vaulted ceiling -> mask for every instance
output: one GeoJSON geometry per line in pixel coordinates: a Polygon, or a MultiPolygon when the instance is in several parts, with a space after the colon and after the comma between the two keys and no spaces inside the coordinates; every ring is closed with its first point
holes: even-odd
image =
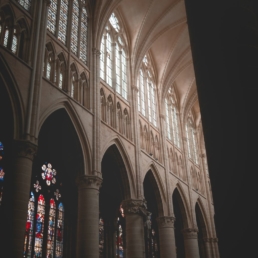
{"type": "MultiPolygon", "coordinates": [[[[165,96],[170,86],[175,86],[180,110],[181,114],[185,115],[191,108],[198,121],[200,116],[199,105],[196,90],[195,76],[194,71],[188,29],[184,0],[116,0],[103,1],[98,1],[95,7],[95,13],[98,13],[100,27],[104,28],[105,24],[112,12],[116,12],[120,21],[122,21],[124,29],[128,42],[131,64],[131,71],[133,75],[137,75],[141,61],[146,53],[150,53],[154,68],[159,99],[162,100],[165,96]]],[[[101,28],[99,36],[100,39],[101,32],[101,28]]]]}

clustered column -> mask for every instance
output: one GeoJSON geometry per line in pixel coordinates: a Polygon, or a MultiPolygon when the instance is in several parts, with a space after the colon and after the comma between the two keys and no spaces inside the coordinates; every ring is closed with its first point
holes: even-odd
{"type": "Polygon", "coordinates": [[[22,257],[26,222],[31,179],[33,159],[36,153],[37,146],[33,144],[28,141],[19,141],[14,141],[13,152],[14,153],[13,157],[12,180],[12,185],[13,189],[14,189],[10,195],[11,197],[9,210],[11,225],[12,247],[9,251],[13,253],[9,253],[10,257],[18,258],[22,257]]]}
{"type": "Polygon", "coordinates": [[[185,257],[188,258],[198,258],[200,257],[199,253],[198,240],[198,229],[194,228],[188,228],[183,230],[184,239],[185,251],[185,257]]]}
{"type": "Polygon", "coordinates": [[[158,223],[159,231],[159,235],[160,253],[160,257],[165,258],[176,258],[176,249],[175,244],[174,225],[175,217],[171,216],[165,216],[157,219],[158,223]]]}
{"type": "Polygon", "coordinates": [[[77,179],[78,189],[78,204],[77,239],[77,257],[90,258],[99,258],[99,189],[103,180],[97,176],[88,176],[84,175],[77,179]]]}
{"type": "Polygon", "coordinates": [[[126,233],[126,257],[131,258],[145,258],[145,253],[144,230],[144,214],[147,214],[146,205],[144,201],[142,200],[135,200],[129,199],[131,200],[127,200],[123,201],[122,205],[125,214],[126,230],[125,235],[126,233]]]}

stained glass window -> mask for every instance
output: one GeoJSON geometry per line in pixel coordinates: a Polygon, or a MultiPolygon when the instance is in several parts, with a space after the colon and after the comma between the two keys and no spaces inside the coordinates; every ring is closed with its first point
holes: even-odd
{"type": "Polygon", "coordinates": [[[56,27],[57,11],[57,0],[52,0],[48,10],[48,14],[47,29],[54,34],[56,33],[56,27]]]}
{"type": "Polygon", "coordinates": [[[14,29],[14,33],[12,41],[11,51],[15,54],[16,54],[17,50],[17,36],[15,35],[16,31],[16,29],[14,29]]]}
{"type": "Polygon", "coordinates": [[[26,258],[27,257],[31,257],[32,247],[33,229],[34,223],[35,205],[35,197],[33,193],[34,192],[31,192],[31,196],[28,203],[28,210],[27,215],[26,228],[24,246],[24,254],[27,254],[26,258]]]}
{"type": "Polygon", "coordinates": [[[99,220],[99,257],[102,258],[104,257],[104,221],[101,217],[99,220]]]}
{"type": "Polygon", "coordinates": [[[80,58],[85,64],[87,61],[87,49],[88,31],[88,26],[87,22],[88,17],[87,16],[87,12],[85,8],[82,8],[81,19],[81,26],[80,43],[80,58]]]}
{"type": "Polygon", "coordinates": [[[107,35],[106,44],[106,48],[107,54],[106,52],[107,57],[106,66],[106,81],[111,87],[112,85],[112,68],[113,64],[112,63],[112,46],[111,37],[108,33],[107,35]]]}
{"type": "Polygon", "coordinates": [[[118,20],[114,13],[112,13],[109,19],[110,23],[117,32],[121,29],[120,28],[118,20]]]}
{"type": "Polygon", "coordinates": [[[6,29],[4,37],[4,46],[7,47],[9,35],[9,31],[10,30],[6,29]]]}
{"type": "Polygon", "coordinates": [[[121,258],[124,257],[124,247],[123,240],[124,236],[123,235],[123,231],[121,223],[121,220],[118,216],[117,220],[117,224],[116,239],[116,253],[117,257],[121,258]]]}
{"type": "Polygon", "coordinates": [[[188,154],[189,158],[191,158],[197,165],[198,163],[198,152],[197,145],[196,132],[193,126],[193,122],[192,119],[189,118],[186,125],[187,144],[188,148],[188,154]]]}
{"type": "Polygon", "coordinates": [[[25,10],[26,8],[27,12],[30,8],[31,6],[31,0],[18,0],[18,3],[22,6],[23,6],[25,10]]]}
{"type": "Polygon", "coordinates": [[[124,50],[122,50],[121,58],[122,70],[122,95],[126,100],[127,98],[127,73],[126,69],[127,71],[126,59],[126,55],[124,50]]]}
{"type": "Polygon", "coordinates": [[[50,79],[51,71],[51,65],[49,61],[48,60],[47,65],[46,75],[47,79],[51,80],[50,79]]]}
{"type": "Polygon", "coordinates": [[[61,0],[60,13],[59,20],[59,24],[58,39],[65,44],[66,44],[67,27],[68,15],[68,0],[61,0]]]}
{"type": "Polygon", "coordinates": [[[5,174],[3,165],[4,151],[4,147],[1,141],[0,144],[0,206],[2,202],[3,190],[4,178],[5,174]]]}
{"type": "Polygon", "coordinates": [[[56,183],[56,175],[57,173],[50,163],[46,163],[41,167],[42,171],[41,174],[36,176],[37,179],[33,185],[28,204],[27,219],[25,231],[24,249],[24,253],[23,257],[29,258],[30,257],[51,257],[56,257],[60,258],[63,257],[63,246],[64,208],[62,202],[60,202],[61,195],[60,190],[55,188],[56,183]]]}
{"type": "Polygon", "coordinates": [[[144,79],[142,70],[140,70],[140,81],[139,79],[140,86],[139,84],[140,88],[139,93],[140,94],[141,102],[141,112],[145,117],[146,112],[145,114],[145,92],[144,79]]]}
{"type": "Polygon", "coordinates": [[[101,45],[100,63],[100,78],[104,80],[105,80],[105,36],[102,36],[101,45]]]}
{"type": "Polygon", "coordinates": [[[71,49],[73,53],[77,55],[78,51],[78,40],[79,22],[79,5],[77,0],[74,0],[73,3],[72,19],[72,23],[71,40],[71,49]]]}
{"type": "Polygon", "coordinates": [[[166,116],[167,133],[168,138],[171,140],[171,131],[170,124],[171,124],[170,120],[170,116],[169,107],[168,101],[166,98],[165,100],[166,116]]]}
{"type": "Polygon", "coordinates": [[[118,45],[116,45],[116,90],[120,95],[121,93],[121,56],[120,51],[118,45]]]}
{"type": "Polygon", "coordinates": [[[36,257],[42,257],[42,253],[43,241],[44,230],[45,214],[45,199],[43,195],[41,193],[38,198],[38,201],[36,219],[35,235],[34,252],[36,257]]]}
{"type": "Polygon", "coordinates": [[[59,77],[59,88],[62,89],[63,87],[63,76],[62,72],[60,72],[59,77]]]}

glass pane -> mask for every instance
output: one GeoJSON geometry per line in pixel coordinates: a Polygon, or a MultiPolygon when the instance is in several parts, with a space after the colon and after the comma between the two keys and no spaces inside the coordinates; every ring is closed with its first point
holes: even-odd
{"type": "Polygon", "coordinates": [[[99,258],[104,258],[104,221],[101,217],[99,220],[99,258]]]}
{"type": "Polygon", "coordinates": [[[24,244],[24,256],[22,257],[31,257],[32,247],[32,243],[34,219],[35,207],[35,198],[33,192],[31,192],[31,196],[28,203],[27,220],[26,224],[26,228],[24,244]]]}
{"type": "Polygon", "coordinates": [[[55,255],[56,253],[56,258],[62,258],[63,256],[63,237],[64,219],[64,207],[62,203],[60,203],[58,207],[57,227],[56,236],[56,248],[55,255]]]}
{"type": "Polygon", "coordinates": [[[55,233],[54,235],[55,230],[55,226],[56,210],[56,206],[55,202],[53,198],[51,198],[50,201],[50,207],[49,214],[48,227],[47,244],[47,257],[53,257],[54,253],[54,241],[55,233]]]}
{"type": "Polygon", "coordinates": [[[120,51],[117,43],[116,46],[116,53],[115,51],[116,55],[116,90],[120,95],[121,93],[121,56],[120,51]]]}
{"type": "Polygon", "coordinates": [[[101,79],[105,80],[105,60],[104,62],[105,58],[105,41],[104,36],[102,36],[101,47],[100,62],[100,75],[101,79]]]}
{"type": "Polygon", "coordinates": [[[106,45],[106,81],[111,87],[112,85],[112,51],[111,38],[109,34],[107,34],[106,45]]]}
{"type": "Polygon", "coordinates": [[[125,52],[126,51],[122,50],[122,54],[121,58],[122,64],[122,95],[126,100],[127,98],[127,79],[126,64],[126,57],[125,52]]]}
{"type": "Polygon", "coordinates": [[[8,29],[5,31],[4,42],[4,46],[7,47],[9,34],[9,30],[8,29]]]}
{"type": "Polygon", "coordinates": [[[68,0],[61,0],[60,13],[59,26],[58,39],[65,44],[66,44],[67,25],[68,17],[68,0]]]}
{"type": "Polygon", "coordinates": [[[79,19],[79,8],[78,1],[76,0],[74,0],[73,3],[72,21],[72,25],[71,40],[71,49],[73,53],[77,55],[78,51],[78,37],[79,19]]]}
{"type": "Polygon", "coordinates": [[[43,195],[41,194],[40,193],[38,200],[37,210],[36,219],[35,235],[34,252],[35,257],[42,257],[42,253],[43,235],[44,226],[45,214],[45,200],[43,195]]]}
{"type": "Polygon", "coordinates": [[[16,35],[13,35],[12,45],[11,49],[14,54],[16,54],[17,48],[17,39],[16,35]]]}
{"type": "Polygon", "coordinates": [[[31,0],[18,0],[18,2],[22,7],[23,5],[24,9],[29,10],[31,5],[31,0]]]}
{"type": "Polygon", "coordinates": [[[63,75],[60,71],[59,78],[59,88],[62,89],[63,85],[63,75]]]}
{"type": "Polygon", "coordinates": [[[57,0],[52,0],[48,10],[48,14],[47,29],[54,34],[55,34],[56,30],[56,24],[57,8],[57,0]]]}
{"type": "Polygon", "coordinates": [[[120,29],[119,23],[117,18],[114,13],[112,13],[109,19],[110,22],[114,29],[118,32],[120,29]]]}
{"type": "Polygon", "coordinates": [[[81,24],[81,30],[80,47],[80,58],[85,64],[87,60],[87,48],[88,32],[87,15],[86,9],[84,8],[82,9],[81,24]]]}

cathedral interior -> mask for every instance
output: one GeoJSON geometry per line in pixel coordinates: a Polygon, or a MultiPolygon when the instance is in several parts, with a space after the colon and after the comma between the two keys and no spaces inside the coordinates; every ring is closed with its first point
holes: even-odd
{"type": "Polygon", "coordinates": [[[250,235],[257,230],[257,188],[253,175],[255,156],[251,160],[253,139],[254,122],[250,123],[248,116],[256,116],[254,88],[258,85],[258,5],[252,0],[228,3],[223,1],[159,0],[0,0],[0,112],[2,120],[0,128],[0,256],[4,258],[38,257],[55,258],[220,258],[257,257],[257,239],[250,235]]]}

